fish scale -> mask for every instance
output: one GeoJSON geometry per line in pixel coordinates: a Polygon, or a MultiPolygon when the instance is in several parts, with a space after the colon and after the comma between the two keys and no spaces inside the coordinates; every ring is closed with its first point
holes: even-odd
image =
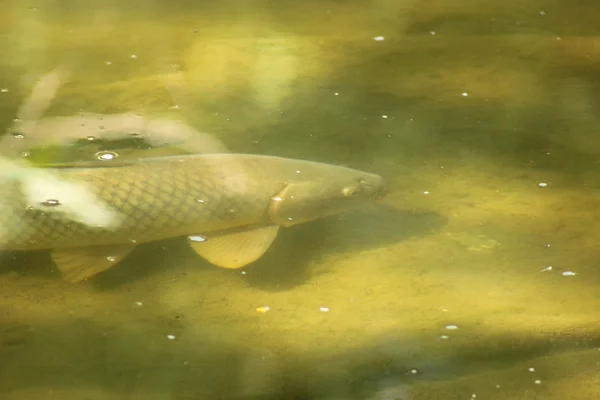
{"type": "MultiPolygon", "coordinates": [[[[55,169],[56,173],[65,181],[83,183],[110,207],[121,215],[123,219],[117,231],[88,226],[74,221],[48,207],[48,212],[28,208],[14,183],[3,193],[13,193],[11,197],[3,202],[9,210],[0,214],[0,222],[9,232],[2,241],[5,249],[20,250],[53,247],[71,247],[120,243],[127,241],[143,242],[188,234],[196,228],[203,231],[228,228],[229,222],[236,218],[244,219],[241,224],[258,222],[263,213],[256,207],[264,209],[268,204],[269,198],[256,199],[248,192],[241,196],[231,193],[223,193],[215,189],[215,182],[226,178],[215,166],[207,165],[200,157],[184,163],[153,163],[120,167],[55,169]],[[258,215],[255,221],[249,221],[248,214],[258,215]],[[237,216],[231,210],[244,210],[237,216]],[[205,202],[197,202],[200,197],[205,202]]],[[[245,175],[244,166],[237,164],[238,171],[245,175]]]]}

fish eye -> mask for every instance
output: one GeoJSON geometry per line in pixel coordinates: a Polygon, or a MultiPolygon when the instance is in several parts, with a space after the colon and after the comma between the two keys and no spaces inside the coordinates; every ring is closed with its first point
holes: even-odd
{"type": "Polygon", "coordinates": [[[347,197],[356,196],[359,192],[359,190],[355,187],[345,187],[342,191],[343,195],[347,197]]]}

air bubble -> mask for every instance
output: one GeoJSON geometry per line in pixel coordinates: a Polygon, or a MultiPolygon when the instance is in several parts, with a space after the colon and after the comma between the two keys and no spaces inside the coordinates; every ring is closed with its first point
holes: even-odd
{"type": "Polygon", "coordinates": [[[109,151],[99,151],[101,152],[97,152],[95,155],[99,160],[104,161],[109,161],[114,159],[119,156],[118,155],[117,153],[109,151]]]}
{"type": "Polygon", "coordinates": [[[60,205],[60,201],[56,199],[48,199],[48,200],[41,202],[41,204],[48,207],[52,207],[60,205]]]}

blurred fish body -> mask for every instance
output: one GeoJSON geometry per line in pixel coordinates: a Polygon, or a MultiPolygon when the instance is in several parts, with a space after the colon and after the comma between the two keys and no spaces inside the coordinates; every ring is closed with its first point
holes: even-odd
{"type": "Polygon", "coordinates": [[[223,153],[150,158],[135,161],[63,164],[42,169],[63,182],[84,188],[92,194],[80,201],[97,201],[108,207],[117,224],[89,223],[75,220],[62,210],[72,199],[68,197],[44,199],[27,194],[23,180],[16,179],[0,181],[0,249],[21,251],[51,248],[52,258],[67,280],[74,282],[84,280],[116,264],[138,244],[185,235],[195,252],[215,265],[227,268],[240,268],[260,258],[273,242],[280,226],[290,226],[354,208],[376,200],[386,194],[383,179],[376,175],[343,167],[307,161],[267,156],[223,153]],[[39,204],[31,204],[33,198],[39,204]]]}

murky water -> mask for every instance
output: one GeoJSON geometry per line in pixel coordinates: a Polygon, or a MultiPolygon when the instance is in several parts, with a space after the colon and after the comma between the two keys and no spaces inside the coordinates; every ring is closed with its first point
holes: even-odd
{"type": "MultiPolygon", "coordinates": [[[[136,113],[151,118],[175,119],[220,138],[232,151],[285,156],[345,165],[381,174],[389,183],[389,194],[382,204],[284,230],[264,258],[242,270],[221,270],[196,257],[181,239],[139,246],[121,265],[88,282],[74,285],[63,281],[45,252],[2,256],[0,319],[0,398],[5,399],[445,399],[600,399],[600,276],[597,238],[600,227],[599,145],[600,7],[596,2],[508,2],[438,0],[424,5],[408,0],[373,0],[365,2],[179,2],[61,3],[6,2],[0,17],[0,122],[6,131],[37,78],[60,66],[69,69],[69,76],[43,117],[74,116],[81,112],[112,114],[136,113]]],[[[73,148],[32,149],[31,158],[41,162],[86,158],[113,145],[81,142],[73,148]]],[[[141,149],[123,142],[122,156],[163,154],[174,149],[141,149]]],[[[104,130],[101,119],[87,118],[93,129],[104,130]]]]}

